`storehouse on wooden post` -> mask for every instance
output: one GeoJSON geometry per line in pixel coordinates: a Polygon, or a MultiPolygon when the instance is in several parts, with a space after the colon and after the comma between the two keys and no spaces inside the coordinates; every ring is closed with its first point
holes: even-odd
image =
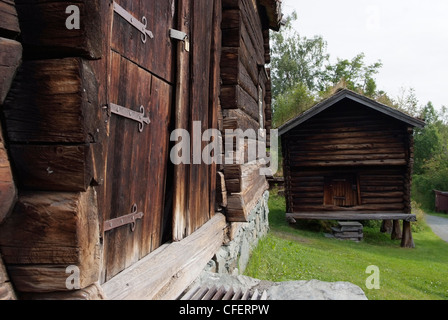
{"type": "Polygon", "coordinates": [[[282,151],[284,159],[285,190],[288,219],[349,220],[395,220],[394,237],[398,237],[399,220],[404,220],[402,245],[408,247],[413,245],[409,222],[416,218],[411,213],[411,182],[413,163],[413,131],[415,127],[423,127],[425,123],[397,110],[381,104],[349,90],[344,89],[279,128],[282,142],[282,151]]]}
{"type": "MultiPolygon", "coordinates": [[[[270,129],[271,113],[269,69],[269,30],[279,30],[281,18],[280,0],[155,0],[151,1],[113,0],[48,1],[0,0],[0,108],[4,137],[0,137],[0,298],[53,299],[175,299],[207,267],[212,270],[232,273],[244,270],[249,249],[267,227],[267,185],[265,177],[260,175],[261,158],[250,162],[196,161],[205,149],[213,159],[224,159],[220,148],[206,148],[218,145],[232,129],[270,129]],[[205,134],[210,128],[220,133],[207,138],[205,134]],[[237,248],[236,252],[217,253],[230,247],[237,248]],[[188,135],[174,135],[177,128],[188,135]],[[222,246],[233,241],[235,246],[222,246]]],[[[246,159],[237,152],[235,158],[246,159]]]]}

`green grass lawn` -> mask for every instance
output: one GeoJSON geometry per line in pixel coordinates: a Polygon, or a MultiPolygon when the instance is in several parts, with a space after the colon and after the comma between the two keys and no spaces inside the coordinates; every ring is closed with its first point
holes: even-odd
{"type": "Polygon", "coordinates": [[[392,241],[389,235],[380,233],[380,224],[373,222],[364,227],[364,240],[358,243],[349,241],[344,241],[324,237],[326,226],[315,222],[292,227],[285,221],[285,205],[284,198],[277,196],[274,191],[269,202],[271,231],[267,237],[260,241],[252,256],[247,269],[245,275],[259,279],[278,282],[283,281],[316,279],[329,282],[340,281],[346,281],[356,284],[362,288],[370,300],[448,300],[448,243],[443,241],[434,234],[421,218],[419,223],[413,226],[416,249],[404,249],[400,247],[400,241],[392,241]],[[380,273],[380,289],[367,290],[366,279],[371,275],[366,273],[367,267],[372,265],[379,267],[380,273]]]}

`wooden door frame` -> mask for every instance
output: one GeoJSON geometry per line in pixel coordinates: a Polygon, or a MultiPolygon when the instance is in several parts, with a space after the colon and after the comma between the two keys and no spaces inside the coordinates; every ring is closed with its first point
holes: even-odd
{"type": "MultiPolygon", "coordinates": [[[[197,11],[197,7],[204,9],[211,6],[204,0],[199,1],[187,0],[178,0],[178,29],[190,36],[190,52],[186,51],[183,42],[177,43],[177,62],[176,85],[174,120],[176,129],[192,130],[192,122],[205,111],[207,114],[207,123],[202,123],[202,128],[213,129],[218,129],[218,113],[220,80],[221,34],[222,4],[221,0],[213,0],[213,9],[208,17],[203,16],[197,11]],[[210,40],[210,46],[207,46],[210,56],[210,66],[206,66],[204,70],[199,70],[204,62],[196,56],[201,54],[199,43],[210,40]],[[200,28],[204,26],[195,23],[210,18],[210,34],[204,38],[200,32],[208,32],[200,28]],[[207,105],[198,106],[197,99],[202,91],[208,93],[208,100],[201,103],[207,105]],[[208,78],[208,88],[200,87],[200,75],[202,71],[208,78]]],[[[213,164],[205,168],[203,163],[198,171],[189,164],[179,164],[174,167],[173,224],[173,241],[179,241],[192,234],[215,215],[215,206],[217,165],[213,164]],[[198,202],[200,190],[191,190],[198,182],[196,178],[202,179],[200,185],[205,184],[202,191],[206,191],[208,199],[198,202]],[[202,204],[207,204],[208,213],[198,212],[202,204]]]]}

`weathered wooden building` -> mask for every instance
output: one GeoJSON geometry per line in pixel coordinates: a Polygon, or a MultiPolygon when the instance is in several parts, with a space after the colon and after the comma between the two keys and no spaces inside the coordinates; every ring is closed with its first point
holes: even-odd
{"type": "Polygon", "coordinates": [[[411,215],[411,185],[413,162],[413,127],[424,127],[424,122],[409,116],[397,110],[378,103],[354,92],[344,89],[281,127],[279,131],[281,136],[284,161],[285,191],[288,217],[294,219],[369,220],[405,220],[403,246],[413,246],[408,222],[416,217],[411,215]]]}
{"type": "MultiPolygon", "coordinates": [[[[44,1],[2,0],[0,4],[0,70],[7,65],[8,76],[0,78],[2,123],[5,136],[0,141],[1,178],[0,207],[0,251],[10,279],[20,298],[143,299],[174,299],[194,280],[225,241],[230,241],[227,231],[232,228],[232,222],[247,222],[249,213],[267,190],[266,178],[259,175],[260,162],[229,165],[185,163],[174,165],[169,157],[174,143],[169,136],[176,129],[192,131],[199,122],[201,133],[209,129],[219,129],[224,135],[225,129],[270,128],[270,79],[266,65],[269,61],[269,29],[279,30],[281,17],[280,0],[157,0],[145,1],[123,0],[44,1]]],[[[4,278],[0,267],[0,290],[4,278]]],[[[209,142],[200,141],[201,151],[209,142]]]]}

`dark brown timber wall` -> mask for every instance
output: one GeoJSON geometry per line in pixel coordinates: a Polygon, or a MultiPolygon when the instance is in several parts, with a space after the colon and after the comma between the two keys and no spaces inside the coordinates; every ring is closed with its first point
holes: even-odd
{"type": "Polygon", "coordinates": [[[356,211],[410,213],[410,185],[413,150],[412,128],[399,121],[350,100],[345,99],[283,135],[283,149],[287,207],[287,212],[340,211],[356,211]]]}

